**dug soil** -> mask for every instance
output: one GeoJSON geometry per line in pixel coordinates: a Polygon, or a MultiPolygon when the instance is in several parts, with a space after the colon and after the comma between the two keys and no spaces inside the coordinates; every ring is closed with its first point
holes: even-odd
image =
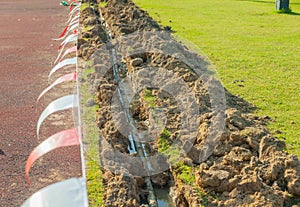
{"type": "MultiPolygon", "coordinates": [[[[108,53],[99,52],[108,39],[107,29],[103,23],[107,23],[114,38],[131,37],[132,48],[142,45],[155,45],[158,51],[148,51],[142,50],[135,53],[123,54],[124,49],[122,44],[115,46],[115,50],[121,52],[117,55],[122,56],[117,64],[120,71],[120,78],[131,77],[137,86],[146,83],[151,84],[155,78],[160,79],[165,83],[162,88],[175,85],[165,77],[150,76],[152,72],[150,68],[157,68],[161,71],[168,71],[176,78],[184,81],[195,96],[197,107],[199,113],[196,119],[199,123],[195,139],[190,143],[191,132],[183,129],[183,125],[189,127],[193,122],[182,123],[184,116],[180,114],[176,93],[170,94],[159,88],[151,87],[139,91],[136,97],[132,100],[130,112],[137,126],[148,132],[152,131],[151,126],[151,115],[154,108],[165,108],[164,130],[158,132],[158,139],[146,144],[147,154],[154,155],[158,152],[163,152],[163,147],[170,147],[174,142],[185,147],[187,153],[181,153],[175,164],[172,152],[165,155],[165,161],[170,163],[170,169],[151,176],[152,184],[157,188],[168,187],[175,206],[244,206],[279,207],[300,205],[300,163],[297,156],[285,152],[285,143],[275,138],[266,128],[267,122],[272,121],[269,116],[259,117],[252,115],[253,109],[247,102],[224,89],[224,97],[227,102],[223,112],[224,118],[224,125],[218,140],[209,141],[210,134],[216,120],[210,92],[219,90],[210,90],[205,81],[200,79],[189,63],[180,61],[178,53],[191,57],[203,73],[208,72],[206,59],[189,51],[186,47],[171,37],[170,27],[161,27],[144,11],[139,8],[130,0],[108,0],[103,8],[97,5],[104,5],[102,1],[94,1],[92,5],[93,9],[87,8],[82,11],[81,26],[79,41],[79,55],[86,60],[91,60],[95,72],[88,79],[91,87],[95,92],[95,100],[99,106],[97,122],[101,133],[101,138],[109,144],[101,147],[101,160],[104,164],[102,168],[105,187],[104,200],[106,206],[147,206],[145,184],[141,176],[137,176],[136,169],[143,168],[142,162],[119,164],[115,159],[114,151],[129,155],[130,151],[128,137],[120,129],[120,125],[115,121],[111,105],[118,83],[114,78],[112,67],[106,68],[109,63],[108,53]],[[145,31],[158,32],[163,32],[163,36],[147,35],[134,35],[145,31]],[[150,94],[152,102],[147,98],[150,94]]],[[[122,119],[122,111],[118,118],[122,119]]],[[[154,160],[152,166],[156,164],[154,160]]]]}

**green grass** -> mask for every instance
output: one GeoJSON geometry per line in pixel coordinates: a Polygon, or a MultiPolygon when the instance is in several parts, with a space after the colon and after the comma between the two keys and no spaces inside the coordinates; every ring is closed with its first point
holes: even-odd
{"type": "Polygon", "coordinates": [[[92,38],[88,38],[84,37],[83,39],[87,42],[92,38]]]}
{"type": "Polygon", "coordinates": [[[86,32],[92,29],[93,27],[89,25],[87,26],[82,30],[86,32]]]}
{"type": "Polygon", "coordinates": [[[223,84],[232,94],[241,96],[248,102],[257,106],[256,115],[269,115],[275,121],[268,124],[269,129],[273,132],[278,128],[282,133],[275,136],[286,140],[289,152],[300,155],[300,63],[300,0],[293,0],[290,5],[293,12],[287,14],[275,12],[275,1],[271,0],[187,0],[183,1],[173,0],[166,1],[156,0],[133,0],[140,6],[148,11],[150,15],[164,25],[170,25],[179,37],[190,41],[201,49],[202,53],[206,55],[214,65],[223,84]],[[237,84],[236,80],[245,81],[237,84]],[[241,83],[244,87],[238,86],[241,83]]]}
{"type": "Polygon", "coordinates": [[[172,143],[171,142],[169,139],[169,138],[171,134],[171,132],[165,129],[164,129],[160,135],[158,139],[158,151],[163,153],[164,152],[167,150],[168,150],[172,143]]]}
{"type": "Polygon", "coordinates": [[[280,13],[284,13],[289,14],[293,14],[291,9],[286,9],[288,10],[284,9],[282,9],[275,12],[280,13]]]}
{"type": "Polygon", "coordinates": [[[87,172],[87,185],[88,191],[89,205],[92,207],[100,207],[104,206],[103,200],[103,196],[104,188],[102,181],[102,174],[99,168],[99,167],[98,163],[95,163],[95,161],[91,160],[87,163],[87,168],[89,169],[87,172]]]}
{"type": "Polygon", "coordinates": [[[80,7],[80,11],[82,11],[89,7],[89,4],[87,3],[82,3],[80,7]]]}
{"type": "MultiPolygon", "coordinates": [[[[93,96],[88,90],[87,82],[85,82],[80,85],[80,95],[82,112],[83,110],[82,116],[82,120],[84,128],[85,135],[84,140],[85,144],[88,145],[88,149],[85,154],[86,158],[86,168],[87,184],[89,203],[90,207],[100,207],[104,206],[103,200],[103,196],[104,188],[102,177],[102,172],[100,168],[99,153],[99,130],[96,125],[95,116],[96,118],[96,112],[99,107],[98,105],[91,107],[85,107],[86,102],[89,98],[93,98],[93,96]]],[[[81,75],[82,78],[87,79],[88,75],[89,74],[94,72],[94,69],[91,67],[86,68],[81,75]]],[[[85,63],[89,64],[92,62],[88,61],[85,63]]]]}
{"type": "Polygon", "coordinates": [[[99,7],[104,7],[108,4],[106,3],[108,2],[104,1],[99,3],[99,7]]]}
{"type": "Polygon", "coordinates": [[[183,164],[185,163],[179,162],[174,165],[174,167],[175,171],[179,179],[185,183],[188,184],[192,185],[195,184],[196,181],[194,173],[193,167],[183,164]]]}
{"type": "Polygon", "coordinates": [[[178,162],[173,166],[173,170],[176,174],[178,179],[179,179],[185,184],[187,184],[191,186],[196,190],[197,190],[199,197],[200,198],[202,199],[201,207],[204,207],[208,205],[208,197],[213,198],[212,195],[209,194],[205,192],[196,185],[196,182],[195,171],[194,167],[190,166],[187,165],[182,162],[178,162]]]}
{"type": "Polygon", "coordinates": [[[152,94],[152,91],[148,89],[145,90],[144,99],[147,103],[150,108],[154,108],[155,107],[156,99],[152,94]]]}
{"type": "Polygon", "coordinates": [[[180,152],[180,146],[178,146],[175,144],[170,140],[171,132],[165,129],[163,129],[158,138],[158,142],[157,144],[158,148],[158,152],[165,156],[170,164],[173,165],[177,165],[179,162],[181,157],[180,152]]]}

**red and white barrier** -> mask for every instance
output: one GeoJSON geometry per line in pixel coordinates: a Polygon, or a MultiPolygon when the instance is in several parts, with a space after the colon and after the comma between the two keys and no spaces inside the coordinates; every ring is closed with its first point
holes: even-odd
{"type": "Polygon", "coordinates": [[[53,73],[65,67],[73,67],[75,72],[61,76],[44,90],[41,93],[37,99],[36,104],[38,104],[40,99],[54,87],[64,82],[76,80],[76,92],[77,93],[58,98],[50,103],[41,114],[37,123],[37,136],[39,136],[39,132],[42,124],[49,115],[56,112],[68,109],[78,109],[78,126],[75,128],[67,129],[56,133],[45,140],[36,147],[30,154],[26,163],[25,170],[26,178],[30,184],[29,172],[35,161],[45,154],[58,148],[63,147],[78,145],[80,146],[80,152],[82,167],[82,177],[78,178],[73,178],[50,185],[40,190],[34,194],[23,203],[21,207],[73,207],[88,207],[88,201],[86,185],[84,159],[83,152],[80,110],[79,99],[78,73],[77,54],[77,46],[72,46],[64,51],[65,46],[69,43],[76,42],[77,44],[78,35],[77,33],[79,24],[80,12],[80,1],[73,1],[66,6],[69,6],[70,10],[68,17],[67,25],[62,33],[56,40],[63,40],[59,47],[59,53],[55,61],[55,64],[58,60],[60,62],[51,69],[48,77],[50,78],[53,73]],[[76,56],[74,57],[63,60],[64,57],[71,53],[76,53],[76,56]],[[73,34],[68,35],[71,31],[73,34]]]}

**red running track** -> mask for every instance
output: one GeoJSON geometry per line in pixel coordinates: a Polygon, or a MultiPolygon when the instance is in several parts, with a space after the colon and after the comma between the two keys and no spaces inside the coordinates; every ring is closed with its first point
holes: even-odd
{"type": "MultiPolygon", "coordinates": [[[[44,132],[38,141],[36,134],[36,123],[41,112],[49,102],[63,95],[64,91],[60,94],[59,90],[55,90],[56,94],[52,94],[51,98],[43,99],[41,105],[37,110],[35,107],[35,101],[41,91],[47,87],[48,82],[47,77],[57,54],[57,47],[59,43],[52,42],[51,38],[56,37],[60,34],[64,27],[64,23],[68,10],[59,5],[59,0],[53,0],[43,1],[37,0],[0,0],[0,207],[9,207],[20,206],[30,195],[51,183],[70,178],[80,176],[80,159],[78,147],[72,147],[64,149],[60,149],[49,153],[37,162],[31,170],[30,174],[32,186],[28,185],[25,178],[25,164],[29,154],[38,144],[49,136],[57,132],[61,129],[65,129],[67,126],[54,125],[44,124],[40,130],[44,132]]],[[[60,114],[58,118],[67,120],[71,113],[60,114]]],[[[70,123],[73,120],[69,118],[70,123]]]]}

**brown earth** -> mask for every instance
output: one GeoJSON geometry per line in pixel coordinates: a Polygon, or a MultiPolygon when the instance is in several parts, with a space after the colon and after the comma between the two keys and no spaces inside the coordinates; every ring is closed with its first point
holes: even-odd
{"type": "MultiPolygon", "coordinates": [[[[152,181],[159,186],[169,185],[176,206],[230,206],[267,206],[274,207],[300,205],[300,162],[296,156],[287,154],[284,150],[285,144],[273,136],[266,128],[269,116],[259,117],[252,115],[253,109],[249,104],[239,97],[233,95],[225,89],[226,107],[224,111],[225,115],[225,124],[220,141],[211,143],[209,150],[213,151],[212,155],[200,161],[199,157],[209,135],[209,129],[213,124],[214,119],[207,89],[201,81],[196,81],[195,75],[187,64],[162,53],[141,52],[130,56],[123,57],[119,64],[122,69],[125,64],[128,70],[127,74],[140,74],[135,81],[151,82],[147,78],[148,74],[138,72],[150,66],[170,71],[178,78],[183,79],[196,95],[199,112],[200,125],[198,129],[198,134],[189,152],[180,162],[179,166],[175,164],[165,176],[160,175],[152,177],[152,181]],[[194,183],[187,182],[181,175],[186,168],[191,169],[190,176],[194,183]]],[[[110,64],[103,60],[109,60],[106,53],[92,59],[96,73],[90,76],[91,85],[98,90],[95,96],[100,108],[98,112],[98,124],[103,136],[112,148],[122,153],[128,153],[128,141],[125,136],[120,133],[112,119],[112,112],[109,106],[117,83],[113,80],[111,68],[103,77],[106,65],[110,64]]],[[[115,38],[128,35],[138,31],[162,30],[148,14],[135,6],[131,0],[109,0],[106,6],[100,9],[115,38]]],[[[106,188],[104,199],[107,206],[140,206],[144,195],[140,195],[144,184],[139,177],[133,177],[135,168],[118,172],[114,170],[118,163],[108,162],[111,166],[105,165],[103,169],[106,188]],[[119,189],[118,193],[115,188],[119,189]]],[[[106,40],[105,30],[90,9],[86,9],[83,22],[84,26],[93,26],[87,31],[81,30],[81,34],[79,47],[81,56],[87,60],[106,40]],[[88,42],[84,38],[89,37],[88,42]]],[[[177,113],[176,104],[170,95],[158,90],[152,90],[152,94],[156,99],[155,107],[162,105],[170,107],[165,128],[170,132],[172,136],[166,137],[168,143],[172,143],[175,137],[179,139],[182,145],[189,144],[186,136],[181,132],[179,122],[181,118],[177,113]]],[[[185,47],[173,40],[150,36],[144,36],[141,41],[158,47],[162,51],[175,52],[179,49],[183,53],[189,54],[185,47]]],[[[153,106],[149,106],[143,97],[146,93],[143,91],[138,95],[142,98],[135,100],[132,113],[138,123],[150,121],[149,113],[153,106]]],[[[147,145],[149,155],[157,152],[158,142],[147,145]]],[[[132,36],[132,48],[141,43],[136,36],[132,36]]],[[[109,157],[110,150],[104,150],[102,159],[109,157]]],[[[115,47],[122,51],[122,44],[115,47]]],[[[205,71],[205,60],[203,59],[203,71],[205,71]]],[[[167,26],[164,30],[171,30],[167,26]]],[[[169,84],[167,79],[165,84],[169,84]]],[[[203,57],[198,56],[199,60],[203,57]]]]}
{"type": "MultiPolygon", "coordinates": [[[[58,1],[46,1],[30,0],[26,1],[14,0],[0,0],[0,69],[1,73],[0,78],[0,193],[0,206],[7,207],[20,206],[28,197],[39,189],[54,182],[73,177],[80,176],[80,158],[77,147],[73,147],[68,149],[60,149],[46,155],[35,164],[31,171],[30,175],[32,183],[31,188],[27,183],[25,177],[25,164],[29,154],[37,145],[47,137],[60,130],[66,128],[66,126],[51,124],[49,120],[43,124],[39,141],[36,135],[36,123],[40,114],[50,101],[61,96],[66,93],[58,87],[55,93],[51,92],[41,100],[41,104],[36,112],[35,101],[39,94],[47,85],[47,77],[57,54],[57,49],[58,43],[53,42],[51,38],[58,36],[64,27],[64,22],[67,14],[67,10],[58,5],[58,1]]],[[[62,118],[70,123],[68,127],[73,125],[70,112],[57,115],[58,119],[51,115],[50,119],[58,121],[62,118]]]]}

